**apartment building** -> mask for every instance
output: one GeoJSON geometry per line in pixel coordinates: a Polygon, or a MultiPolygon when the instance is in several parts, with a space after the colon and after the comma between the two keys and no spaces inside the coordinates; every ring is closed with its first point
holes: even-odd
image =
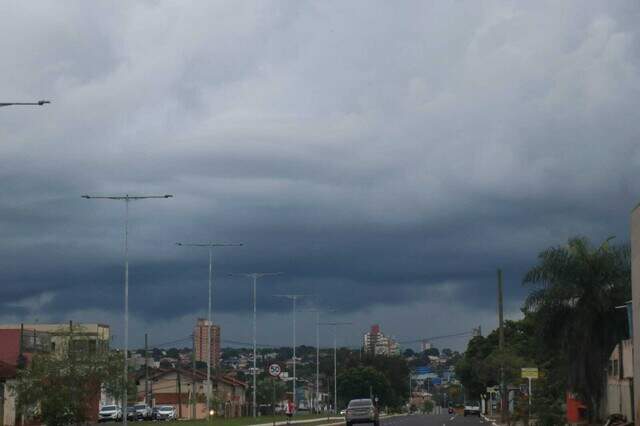
{"type": "Polygon", "coordinates": [[[220,352],[220,326],[212,324],[207,319],[198,319],[194,328],[193,334],[195,351],[195,357],[196,361],[207,362],[207,353],[208,331],[210,328],[211,332],[210,351],[211,357],[210,362],[212,368],[216,368],[219,366],[220,352]]]}

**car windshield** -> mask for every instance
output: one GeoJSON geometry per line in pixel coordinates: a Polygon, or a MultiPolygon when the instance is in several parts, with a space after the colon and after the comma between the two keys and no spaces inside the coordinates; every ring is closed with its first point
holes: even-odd
{"type": "Polygon", "coordinates": [[[157,410],[162,411],[172,411],[173,409],[173,407],[169,406],[162,406],[157,410]]]}
{"type": "Polygon", "coordinates": [[[145,409],[146,407],[146,405],[142,404],[141,405],[137,405],[136,404],[135,409],[145,409]]]}
{"type": "Polygon", "coordinates": [[[373,405],[371,400],[369,399],[365,399],[363,400],[355,400],[350,402],[349,405],[350,408],[359,407],[364,407],[371,406],[373,405]]]}
{"type": "Polygon", "coordinates": [[[105,406],[101,408],[101,411],[112,411],[116,410],[116,406],[105,406]]]}

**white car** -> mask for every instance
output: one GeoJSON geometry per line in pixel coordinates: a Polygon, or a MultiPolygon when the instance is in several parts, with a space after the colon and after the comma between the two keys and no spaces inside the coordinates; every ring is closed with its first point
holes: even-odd
{"type": "Polygon", "coordinates": [[[466,402],[464,406],[464,416],[471,415],[476,415],[480,416],[480,406],[478,402],[474,401],[472,402],[466,402]]]}
{"type": "Polygon", "coordinates": [[[98,420],[99,422],[112,421],[120,421],[122,418],[122,411],[120,407],[116,405],[105,405],[99,409],[98,420]]]}
{"type": "Polygon", "coordinates": [[[176,411],[175,407],[168,405],[163,405],[161,406],[157,406],[154,408],[154,412],[153,416],[154,420],[176,420],[176,411]]]}

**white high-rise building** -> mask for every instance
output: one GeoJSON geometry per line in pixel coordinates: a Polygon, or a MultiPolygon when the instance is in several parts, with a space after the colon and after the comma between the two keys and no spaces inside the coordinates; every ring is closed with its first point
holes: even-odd
{"type": "Polygon", "coordinates": [[[398,343],[390,337],[385,336],[380,330],[379,325],[373,325],[369,332],[365,333],[363,337],[363,345],[365,353],[384,356],[395,356],[400,354],[400,349],[398,343]]]}

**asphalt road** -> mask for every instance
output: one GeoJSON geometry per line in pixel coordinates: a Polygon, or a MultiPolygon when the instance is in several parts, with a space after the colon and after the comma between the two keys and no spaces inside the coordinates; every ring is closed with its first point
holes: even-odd
{"type": "Polygon", "coordinates": [[[382,425],[387,426],[440,426],[479,425],[483,424],[487,426],[490,426],[490,423],[484,421],[478,416],[467,416],[467,417],[455,415],[442,414],[440,415],[414,415],[394,417],[386,419],[382,418],[381,421],[382,425]]]}

